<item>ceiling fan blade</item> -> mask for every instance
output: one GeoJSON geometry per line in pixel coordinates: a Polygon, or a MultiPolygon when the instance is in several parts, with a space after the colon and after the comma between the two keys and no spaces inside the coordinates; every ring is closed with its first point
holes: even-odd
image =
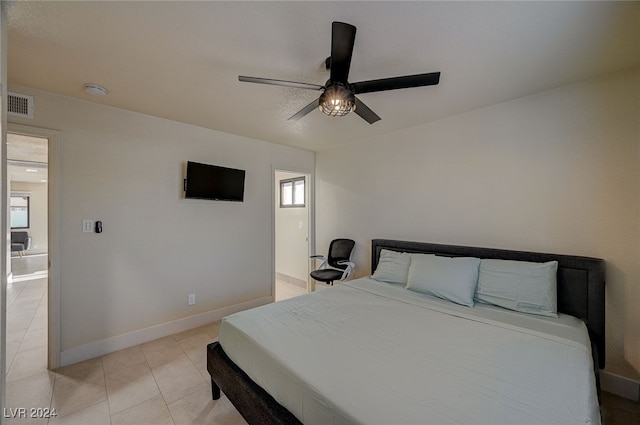
{"type": "Polygon", "coordinates": [[[355,94],[392,90],[424,86],[435,85],[439,84],[440,72],[432,72],[434,73],[429,73],[373,80],[354,83],[351,85],[355,94]]]}
{"type": "Polygon", "coordinates": [[[381,118],[361,101],[356,97],[355,100],[356,107],[354,112],[364,119],[370,124],[372,124],[377,121],[381,120],[381,118]]]}
{"type": "Polygon", "coordinates": [[[332,41],[331,50],[330,73],[330,81],[346,83],[347,82],[353,50],[355,39],[356,27],[352,25],[340,22],[332,22],[332,41]]]}
{"type": "Polygon", "coordinates": [[[315,109],[317,109],[319,104],[319,99],[316,99],[313,101],[298,112],[289,118],[287,119],[290,120],[297,120],[303,117],[315,109]]]}
{"type": "Polygon", "coordinates": [[[298,88],[306,89],[319,90],[323,90],[324,86],[313,84],[298,82],[287,81],[283,80],[271,79],[255,77],[243,76],[239,76],[238,79],[242,82],[249,82],[263,84],[282,86],[298,88]]]}

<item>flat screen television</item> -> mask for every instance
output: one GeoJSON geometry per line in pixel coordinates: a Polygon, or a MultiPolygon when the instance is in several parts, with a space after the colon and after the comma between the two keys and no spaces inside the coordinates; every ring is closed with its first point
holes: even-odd
{"type": "Polygon", "coordinates": [[[188,161],[185,183],[185,198],[243,202],[244,193],[245,170],[229,168],[214,165],[204,164],[188,161]]]}

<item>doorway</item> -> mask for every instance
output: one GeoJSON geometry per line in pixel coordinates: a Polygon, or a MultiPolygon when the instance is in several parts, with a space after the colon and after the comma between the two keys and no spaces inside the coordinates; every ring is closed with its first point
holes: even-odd
{"type": "Polygon", "coordinates": [[[6,304],[7,324],[7,349],[6,364],[7,390],[12,391],[12,381],[22,379],[47,367],[48,363],[48,289],[49,203],[48,199],[49,189],[48,154],[49,142],[48,138],[7,132],[7,166],[9,201],[9,227],[8,231],[11,235],[11,246],[10,259],[7,263],[8,275],[6,304]]]}
{"type": "MultiPolygon", "coordinates": [[[[47,150],[47,202],[48,206],[47,219],[47,244],[40,254],[46,249],[48,271],[46,275],[44,284],[46,292],[43,305],[46,310],[40,310],[41,315],[45,315],[43,324],[45,331],[39,333],[48,346],[44,351],[46,368],[53,369],[60,367],[60,286],[59,260],[60,256],[59,243],[60,239],[59,192],[59,183],[60,167],[59,148],[61,141],[61,132],[54,130],[11,123],[7,123],[7,139],[13,135],[20,135],[33,137],[48,141],[47,150]]],[[[7,278],[11,272],[11,261],[10,252],[7,252],[6,264],[7,278]]],[[[10,301],[5,297],[2,307],[6,309],[10,301]]],[[[7,191],[9,195],[11,187],[7,180],[7,191]]],[[[4,161],[8,168],[8,158],[5,157],[4,161]]],[[[7,320],[7,329],[10,330],[10,324],[7,320]]],[[[9,228],[6,234],[10,234],[9,228]]],[[[8,368],[5,372],[9,372],[8,368]]]]}
{"type": "Polygon", "coordinates": [[[26,281],[46,277],[48,260],[48,139],[44,138],[7,133],[7,159],[10,200],[10,230],[15,242],[23,242],[22,251],[20,246],[13,245],[11,255],[11,276],[13,281],[26,281]],[[25,235],[26,239],[21,241],[16,235],[25,235]]]}
{"type": "Polygon", "coordinates": [[[274,300],[278,301],[306,293],[310,291],[309,273],[311,236],[311,175],[306,173],[275,169],[274,174],[274,191],[275,271],[275,285],[274,300]]]}

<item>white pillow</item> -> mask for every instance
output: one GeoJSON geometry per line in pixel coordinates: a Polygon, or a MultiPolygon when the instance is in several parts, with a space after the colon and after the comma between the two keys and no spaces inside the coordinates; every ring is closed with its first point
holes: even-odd
{"type": "Polygon", "coordinates": [[[406,285],[409,267],[411,259],[411,255],[404,252],[400,252],[384,249],[382,249],[380,255],[378,264],[374,273],[371,277],[377,280],[389,283],[396,283],[406,285]]]}
{"type": "Polygon", "coordinates": [[[542,263],[502,260],[483,259],[480,264],[478,284],[475,296],[476,300],[500,306],[509,309],[522,312],[546,316],[557,317],[557,281],[556,277],[558,262],[554,261],[542,263]]]}
{"type": "Polygon", "coordinates": [[[481,259],[470,257],[444,257],[428,254],[411,254],[411,261],[408,274],[407,289],[431,295],[467,306],[473,306],[473,299],[478,278],[478,269],[481,259]]]}

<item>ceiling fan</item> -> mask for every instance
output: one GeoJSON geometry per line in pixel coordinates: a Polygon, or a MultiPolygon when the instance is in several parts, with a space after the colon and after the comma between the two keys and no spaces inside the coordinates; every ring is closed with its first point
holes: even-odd
{"type": "Polygon", "coordinates": [[[239,76],[239,81],[315,90],[322,91],[320,97],[309,104],[287,120],[298,120],[317,108],[329,116],[343,116],[353,111],[370,124],[382,119],[354,95],[358,94],[433,85],[439,84],[440,72],[436,72],[349,83],[348,77],[355,39],[356,27],[347,23],[332,22],[332,33],[331,56],[326,59],[326,65],[330,72],[330,77],[324,86],[299,82],[244,76],[239,76]]]}

